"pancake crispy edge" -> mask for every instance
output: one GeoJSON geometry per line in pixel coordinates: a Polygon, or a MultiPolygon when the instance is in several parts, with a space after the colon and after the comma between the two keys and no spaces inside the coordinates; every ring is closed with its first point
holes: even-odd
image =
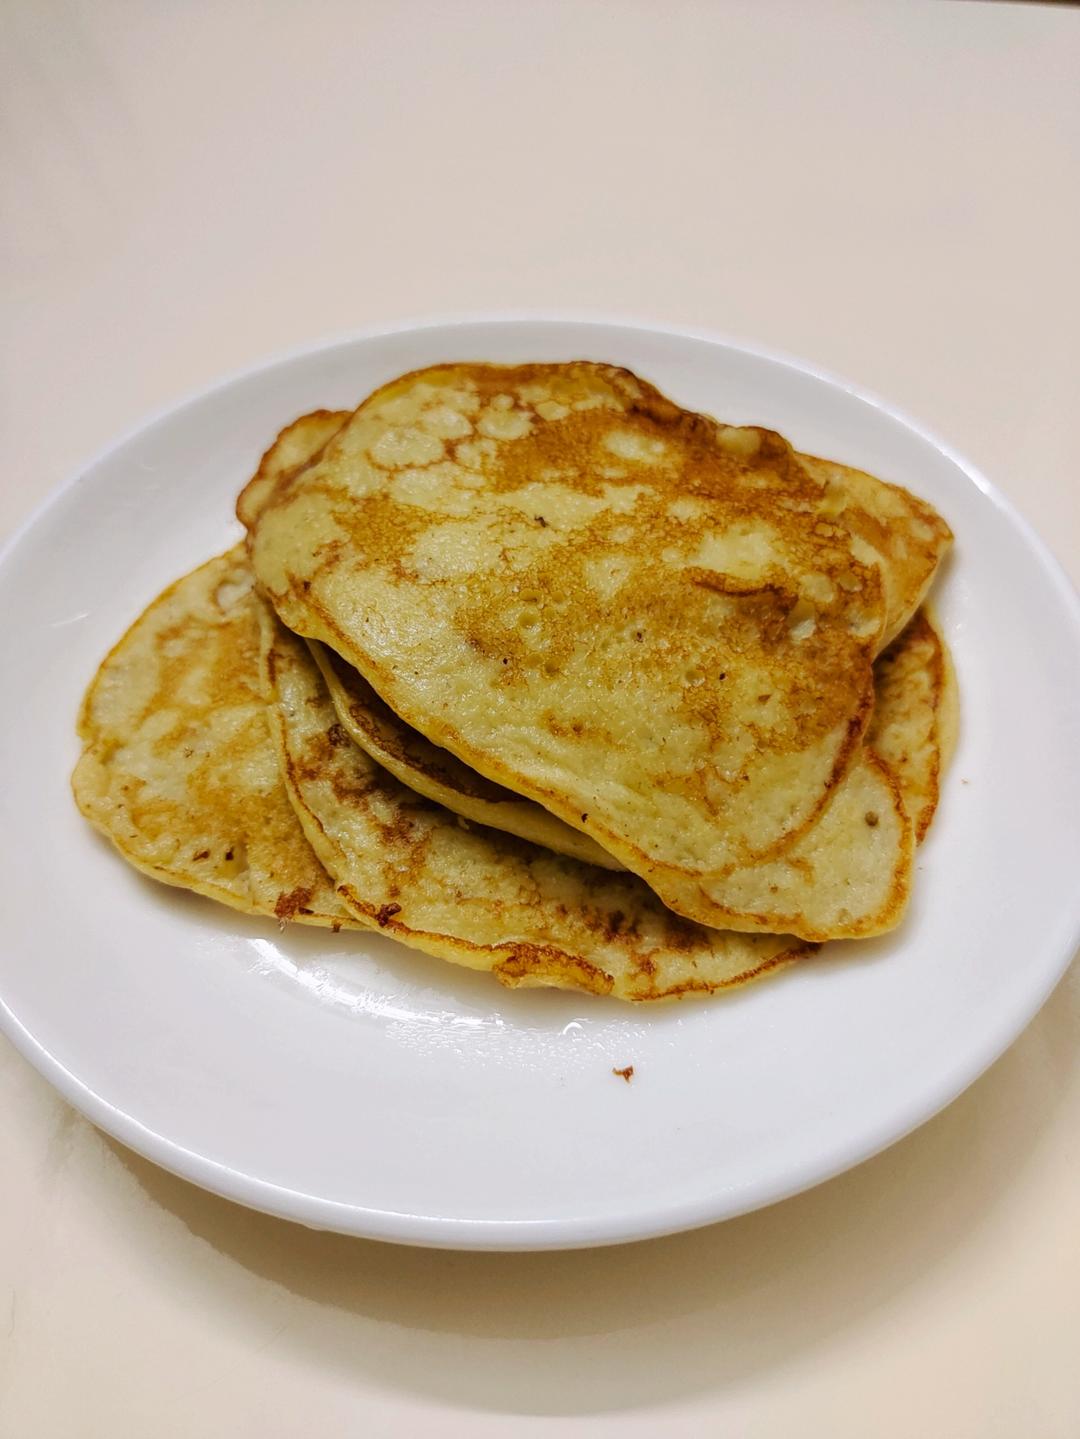
{"type": "Polygon", "coordinates": [[[293,475],[317,459],[328,442],[349,418],[351,411],[318,410],[304,414],[283,428],[263,455],[255,473],[238,495],[235,508],[236,516],[245,527],[250,527],[279,484],[285,477],[293,475]]]}
{"type": "Polygon", "coordinates": [[[918,843],[925,838],[939,803],[941,779],[955,749],[959,724],[958,690],[952,660],[938,627],[924,606],[875,663],[875,677],[878,700],[866,743],[886,762],[899,780],[918,843]]]}

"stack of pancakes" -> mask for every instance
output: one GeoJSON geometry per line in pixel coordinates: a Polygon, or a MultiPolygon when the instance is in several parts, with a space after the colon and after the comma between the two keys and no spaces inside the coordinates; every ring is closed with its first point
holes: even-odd
{"type": "Polygon", "coordinates": [[[142,871],[248,911],[334,928],[378,928],[423,951],[494,974],[506,985],[551,985],[641,1001],[714,991],[771,971],[827,940],[879,934],[900,922],[912,887],[913,849],[929,827],[957,720],[949,656],[922,604],[952,535],[926,502],[858,470],[796,453],[779,434],[685,411],[624,369],[578,362],[515,366],[451,364],[403,376],[348,413],[317,411],[282,431],[237,502],[247,541],[173,584],[141,616],[104,661],[83,702],[74,793],[83,812],[142,871]]]}

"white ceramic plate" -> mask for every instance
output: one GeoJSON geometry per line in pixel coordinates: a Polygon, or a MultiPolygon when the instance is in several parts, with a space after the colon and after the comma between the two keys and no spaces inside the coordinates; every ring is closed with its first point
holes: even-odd
{"type": "Polygon", "coordinates": [[[4,683],[0,858],[7,904],[0,968],[3,1027],[23,1052],[92,1121],[163,1166],[224,1195],[310,1225],[399,1241],[472,1248],[562,1247],[632,1239],[729,1217],[823,1180],[894,1141],[956,1096],[1021,1032],[1065,969],[1080,935],[1080,628],[1077,598],[1031,532],[973,469],[891,409],[804,366],[701,336],[593,322],[512,319],[444,324],[360,337],[294,356],[220,384],[122,441],[46,505],[0,563],[0,670],[4,683]],[[233,498],[280,425],[315,406],[349,406],[396,373],[446,359],[535,360],[583,357],[627,364],[687,406],[780,429],[799,447],[865,467],[932,500],[955,528],[958,546],[935,595],[962,684],[963,735],[920,866],[912,913],[898,933],[868,944],[829,946],[821,957],[726,998],[649,1009],[552,992],[516,992],[379,938],[278,928],[142,879],[82,822],[69,796],[77,701],[105,651],[162,586],[234,540],[233,498]],[[611,1071],[633,1064],[629,1085],[611,1071]]]}

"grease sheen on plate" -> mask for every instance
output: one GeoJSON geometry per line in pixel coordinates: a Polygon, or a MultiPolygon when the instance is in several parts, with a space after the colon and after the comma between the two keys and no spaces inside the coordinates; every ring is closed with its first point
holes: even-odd
{"type": "Polygon", "coordinates": [[[23,905],[12,915],[0,967],[6,1026],[27,1054],[95,1121],[163,1164],[230,1196],[307,1222],[404,1241],[483,1247],[532,1247],[614,1241],[722,1218],[794,1191],[867,1156],[946,1103],[1017,1034],[1067,964],[1075,940],[1080,782],[1069,762],[1079,724],[1076,601],[1037,544],[994,496],[945,451],[885,409],[799,367],[699,337],[584,322],[511,321],[429,327],[329,346],[239,378],[174,411],[119,446],[45,510],[6,555],[0,585],[7,613],[33,617],[3,632],[5,671],[34,676],[33,703],[8,716],[7,739],[18,755],[5,796],[5,871],[23,905]],[[229,546],[237,532],[223,517],[241,478],[289,414],[349,405],[396,374],[453,357],[512,362],[572,355],[603,357],[647,376],[683,405],[781,431],[798,447],[910,487],[949,517],[959,546],[937,595],[937,615],[956,662],[965,712],[961,739],[925,849],[912,912],[895,933],[789,970],[786,978],[714,1003],[643,1015],[599,998],[497,991],[488,979],[439,968],[363,935],[346,958],[321,934],[275,930],[159,889],[126,870],[84,828],[64,792],[75,754],[68,721],[100,655],[170,577],[229,546]],[[55,874],[64,874],[67,903],[56,904],[55,874]],[[629,1085],[610,1072],[634,1066],[629,1085]]]}

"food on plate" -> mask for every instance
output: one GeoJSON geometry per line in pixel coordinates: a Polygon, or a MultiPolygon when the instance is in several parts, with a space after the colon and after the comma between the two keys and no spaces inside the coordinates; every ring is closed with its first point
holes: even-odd
{"type": "Polygon", "coordinates": [[[236,502],[248,542],[179,581],[153,603],[104,662],[83,703],[75,794],[82,810],[142,870],[245,909],[334,927],[378,928],[421,950],[494,974],[505,984],[568,987],[637,1001],[713,991],[777,969],[827,940],[883,932],[901,920],[911,889],[913,848],[929,827],[956,729],[956,685],[944,641],[921,607],[952,536],[929,504],[862,471],[799,453],[770,429],[729,426],[682,409],[624,369],[577,361],[558,365],[443,365],[390,382],[352,412],[321,410],[285,426],[236,502]]]}
{"type": "Polygon", "coordinates": [[[317,457],[328,442],[349,417],[349,412],[320,410],[303,415],[281,430],[262,458],[255,474],[245,485],[237,499],[236,515],[244,525],[250,526],[265,502],[283,477],[294,473],[317,457]]]}
{"type": "Polygon", "coordinates": [[[864,471],[801,453],[797,458],[804,469],[824,487],[823,512],[839,517],[877,556],[884,588],[886,609],[885,631],[879,642],[881,648],[892,642],[910,620],[922,602],[952,541],[950,528],[931,506],[897,485],[887,484],[864,471]]]}
{"type": "Polygon", "coordinates": [[[875,662],[876,705],[867,741],[893,771],[901,786],[905,805],[911,817],[917,842],[924,839],[938,804],[941,778],[955,748],[959,721],[959,705],[955,673],[949,653],[937,627],[923,609],[875,662]]]}
{"type": "Polygon", "coordinates": [[[354,922],[303,835],[278,771],[259,682],[257,601],[242,548],[236,548],[174,583],[146,609],[104,660],[84,698],[77,727],[84,748],[73,775],[73,793],[82,812],[132,864],[154,878],[203,894],[243,911],[336,928],[354,922]]]}
{"type": "Polygon", "coordinates": [[[249,537],[252,568],[284,623],[342,653],[403,719],[489,777],[535,799],[656,882],[667,869],[704,876],[772,853],[814,819],[846,769],[871,713],[871,660],[886,621],[878,566],[854,553],[843,526],[813,513],[818,490],[781,439],[762,431],[728,431],[688,415],[617,369],[583,366],[449,366],[393,381],[362,404],[317,460],[279,484],[256,514],[249,537]]]}
{"type": "MultiPolygon", "coordinates": [[[[854,847],[835,848],[836,820],[812,844],[837,878],[831,896],[789,851],[822,813],[853,767],[872,810],[889,810],[888,787],[872,762],[856,759],[872,707],[872,660],[901,614],[889,614],[883,577],[892,552],[865,539],[876,518],[841,489],[809,474],[784,439],[766,430],[728,427],[680,409],[634,376],[606,365],[444,366],[395,380],[363,403],[314,462],[283,478],[249,520],[251,560],[261,584],[286,625],[337,650],[404,721],[480,773],[543,805],[645,878],[670,907],[703,923],[772,931],[799,920],[798,933],[815,938],[875,933],[894,924],[904,909],[909,842],[889,828],[848,874],[854,847]]],[[[915,511],[909,529],[930,529],[915,511]]]]}
{"type": "Polygon", "coordinates": [[[743,934],[706,929],[670,912],[638,877],[593,867],[487,828],[464,824],[457,815],[406,787],[344,735],[323,678],[306,645],[282,625],[267,607],[263,612],[265,673],[281,770],[304,831],[352,914],[414,947],[471,968],[490,970],[506,985],[554,985],[638,1001],[727,988],[806,954],[809,946],[788,936],[743,934]]]}
{"type": "Polygon", "coordinates": [[[308,643],[323,676],[341,724],[352,739],[375,760],[411,788],[473,822],[485,824],[566,855],[612,870],[625,868],[615,858],[584,833],[565,824],[541,806],[489,780],[403,722],[351,665],[317,640],[308,643]]]}

